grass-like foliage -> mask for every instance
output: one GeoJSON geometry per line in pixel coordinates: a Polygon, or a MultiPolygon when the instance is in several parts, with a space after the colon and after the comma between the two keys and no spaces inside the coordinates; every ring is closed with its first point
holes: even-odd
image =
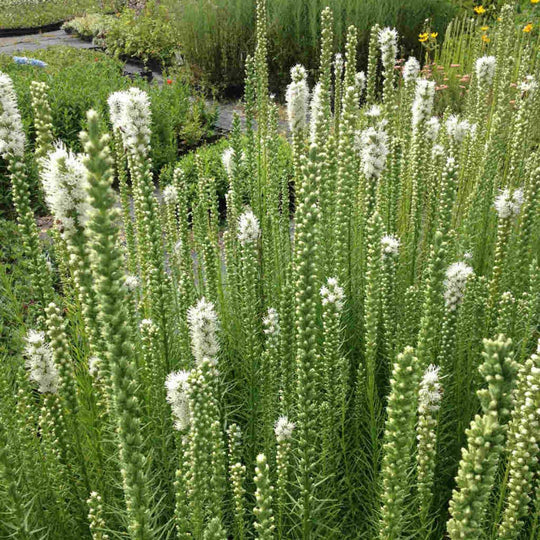
{"type": "Polygon", "coordinates": [[[228,146],[216,160],[216,151],[198,154],[166,172],[160,191],[153,186],[151,97],[141,87],[110,94],[107,115],[89,110],[78,153],[54,137],[50,90],[44,82],[31,83],[35,152],[41,188],[56,223],[45,244],[35,224],[24,160],[28,147],[12,79],[0,72],[0,156],[8,168],[22,247],[12,252],[24,260],[0,273],[9,344],[0,364],[0,537],[23,539],[313,539],[536,539],[539,533],[540,358],[538,352],[540,309],[539,229],[540,157],[534,131],[539,119],[538,61],[527,40],[517,39],[512,7],[503,7],[488,48],[471,62],[470,81],[459,116],[450,109],[435,117],[433,67],[398,57],[399,34],[392,28],[373,29],[367,74],[356,72],[357,30],[349,27],[343,56],[334,50],[332,10],[323,10],[319,78],[311,89],[303,66],[294,66],[286,95],[290,140],[279,135],[278,108],[268,93],[268,47],[266,1],[257,1],[257,44],[247,62],[244,128],[236,118],[228,146]],[[32,309],[21,310],[17,302],[30,298],[32,309]],[[226,201],[218,197],[226,174],[226,201]]]}

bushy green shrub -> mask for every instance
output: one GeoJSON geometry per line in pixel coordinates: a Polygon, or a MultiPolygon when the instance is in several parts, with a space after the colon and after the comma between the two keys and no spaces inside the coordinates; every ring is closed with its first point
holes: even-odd
{"type": "Polygon", "coordinates": [[[105,45],[108,52],[117,57],[135,57],[142,60],[147,65],[151,60],[163,65],[171,65],[179,48],[178,38],[176,30],[170,19],[168,11],[163,5],[156,5],[155,1],[150,1],[143,12],[139,15],[134,10],[124,9],[112,22],[105,36],[105,45]]]}
{"type": "Polygon", "coordinates": [[[77,17],[64,23],[62,27],[67,33],[71,32],[76,34],[83,39],[94,40],[99,44],[103,39],[110,28],[114,20],[114,16],[97,13],[90,13],[81,17],[77,17]]]}

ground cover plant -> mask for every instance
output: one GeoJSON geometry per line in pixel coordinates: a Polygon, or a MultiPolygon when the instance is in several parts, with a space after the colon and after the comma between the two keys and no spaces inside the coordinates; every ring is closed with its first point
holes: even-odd
{"type": "Polygon", "coordinates": [[[289,153],[278,131],[277,106],[268,92],[267,2],[257,1],[257,46],[247,61],[244,131],[237,117],[217,173],[215,151],[201,152],[167,171],[157,194],[151,175],[151,96],[139,87],[110,94],[107,113],[89,110],[79,153],[54,138],[49,89],[43,82],[30,83],[40,184],[57,225],[45,241],[36,228],[24,166],[26,138],[11,77],[0,73],[0,156],[8,166],[28,282],[24,287],[18,269],[0,273],[9,337],[0,366],[0,532],[15,538],[243,539],[302,538],[537,539],[539,531],[540,283],[540,156],[535,129],[540,111],[537,55],[530,42],[517,39],[513,4],[503,6],[488,43],[473,60],[462,113],[433,114],[440,95],[432,69],[422,71],[416,58],[398,59],[399,34],[390,27],[373,29],[367,73],[357,71],[357,29],[348,27],[344,52],[334,50],[332,10],[323,10],[319,79],[310,89],[304,66],[294,65],[286,95],[290,132],[289,153]],[[216,177],[227,176],[226,219],[222,223],[216,177]],[[18,305],[17,295],[32,299],[24,312],[18,305]],[[188,186],[187,176],[196,180],[196,194],[188,186]]]}
{"type": "Polygon", "coordinates": [[[61,22],[71,17],[83,14],[88,11],[95,11],[99,9],[109,11],[117,10],[123,3],[121,0],[2,0],[0,7],[0,29],[13,28],[31,28],[61,22]]]}

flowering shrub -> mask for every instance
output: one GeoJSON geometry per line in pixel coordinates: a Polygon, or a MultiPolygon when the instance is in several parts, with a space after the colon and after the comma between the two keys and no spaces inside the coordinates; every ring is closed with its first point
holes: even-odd
{"type": "MultiPolygon", "coordinates": [[[[462,539],[538,537],[537,494],[540,388],[539,334],[540,276],[538,256],[540,153],[527,135],[538,120],[538,67],[532,55],[511,56],[513,13],[509,5],[502,10],[494,59],[480,57],[463,112],[447,111],[442,119],[433,115],[435,87],[409,59],[403,83],[395,69],[399,36],[389,28],[373,28],[367,74],[356,73],[357,29],[349,27],[344,55],[334,59],[331,9],[322,12],[320,79],[312,92],[302,65],[293,66],[286,100],[291,137],[287,144],[278,134],[278,109],[268,92],[266,2],[257,1],[257,48],[247,62],[245,131],[236,117],[229,141],[208,153],[225,181],[226,221],[221,223],[217,180],[201,153],[195,154],[189,179],[182,162],[172,169],[157,194],[152,179],[152,95],[143,88],[120,89],[107,98],[109,123],[95,110],[88,111],[79,152],[54,138],[49,89],[41,81],[30,84],[36,147],[28,148],[12,79],[0,74],[0,151],[8,169],[33,311],[9,318],[18,335],[0,366],[0,482],[1,534],[30,539],[37,529],[44,538],[264,538],[439,538],[462,539]],[[46,253],[31,209],[24,153],[35,152],[41,188],[55,221],[51,249],[46,253]],[[374,81],[381,61],[384,81],[380,95],[374,81]],[[292,160],[282,160],[285,143],[292,160]]],[[[6,286],[9,307],[18,302],[6,286]]]]}

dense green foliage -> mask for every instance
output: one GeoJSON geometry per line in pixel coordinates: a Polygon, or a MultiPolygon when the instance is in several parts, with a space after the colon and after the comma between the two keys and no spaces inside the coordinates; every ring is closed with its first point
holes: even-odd
{"type": "Polygon", "coordinates": [[[51,88],[40,82],[30,82],[32,146],[27,144],[17,91],[10,77],[0,71],[0,158],[7,168],[18,225],[15,247],[0,251],[8,264],[0,270],[4,345],[0,373],[0,536],[28,539],[157,540],[293,539],[536,540],[540,532],[540,263],[540,84],[540,66],[534,40],[524,36],[513,5],[504,5],[487,42],[472,28],[455,23],[434,64],[431,49],[423,70],[415,57],[400,57],[396,29],[372,28],[367,73],[357,71],[357,28],[347,28],[343,56],[336,56],[332,10],[323,9],[317,84],[310,88],[305,67],[294,65],[286,94],[289,138],[279,135],[278,107],[269,92],[267,1],[257,0],[256,48],[246,62],[245,121],[235,118],[230,138],[179,159],[170,158],[156,190],[153,181],[154,93],[145,86],[112,93],[101,111],[88,110],[76,153],[55,141],[51,88]],[[24,155],[34,154],[40,188],[56,223],[47,235],[39,234],[24,155]],[[456,55],[462,55],[466,76],[459,111],[434,74],[450,67],[456,55]]]}

